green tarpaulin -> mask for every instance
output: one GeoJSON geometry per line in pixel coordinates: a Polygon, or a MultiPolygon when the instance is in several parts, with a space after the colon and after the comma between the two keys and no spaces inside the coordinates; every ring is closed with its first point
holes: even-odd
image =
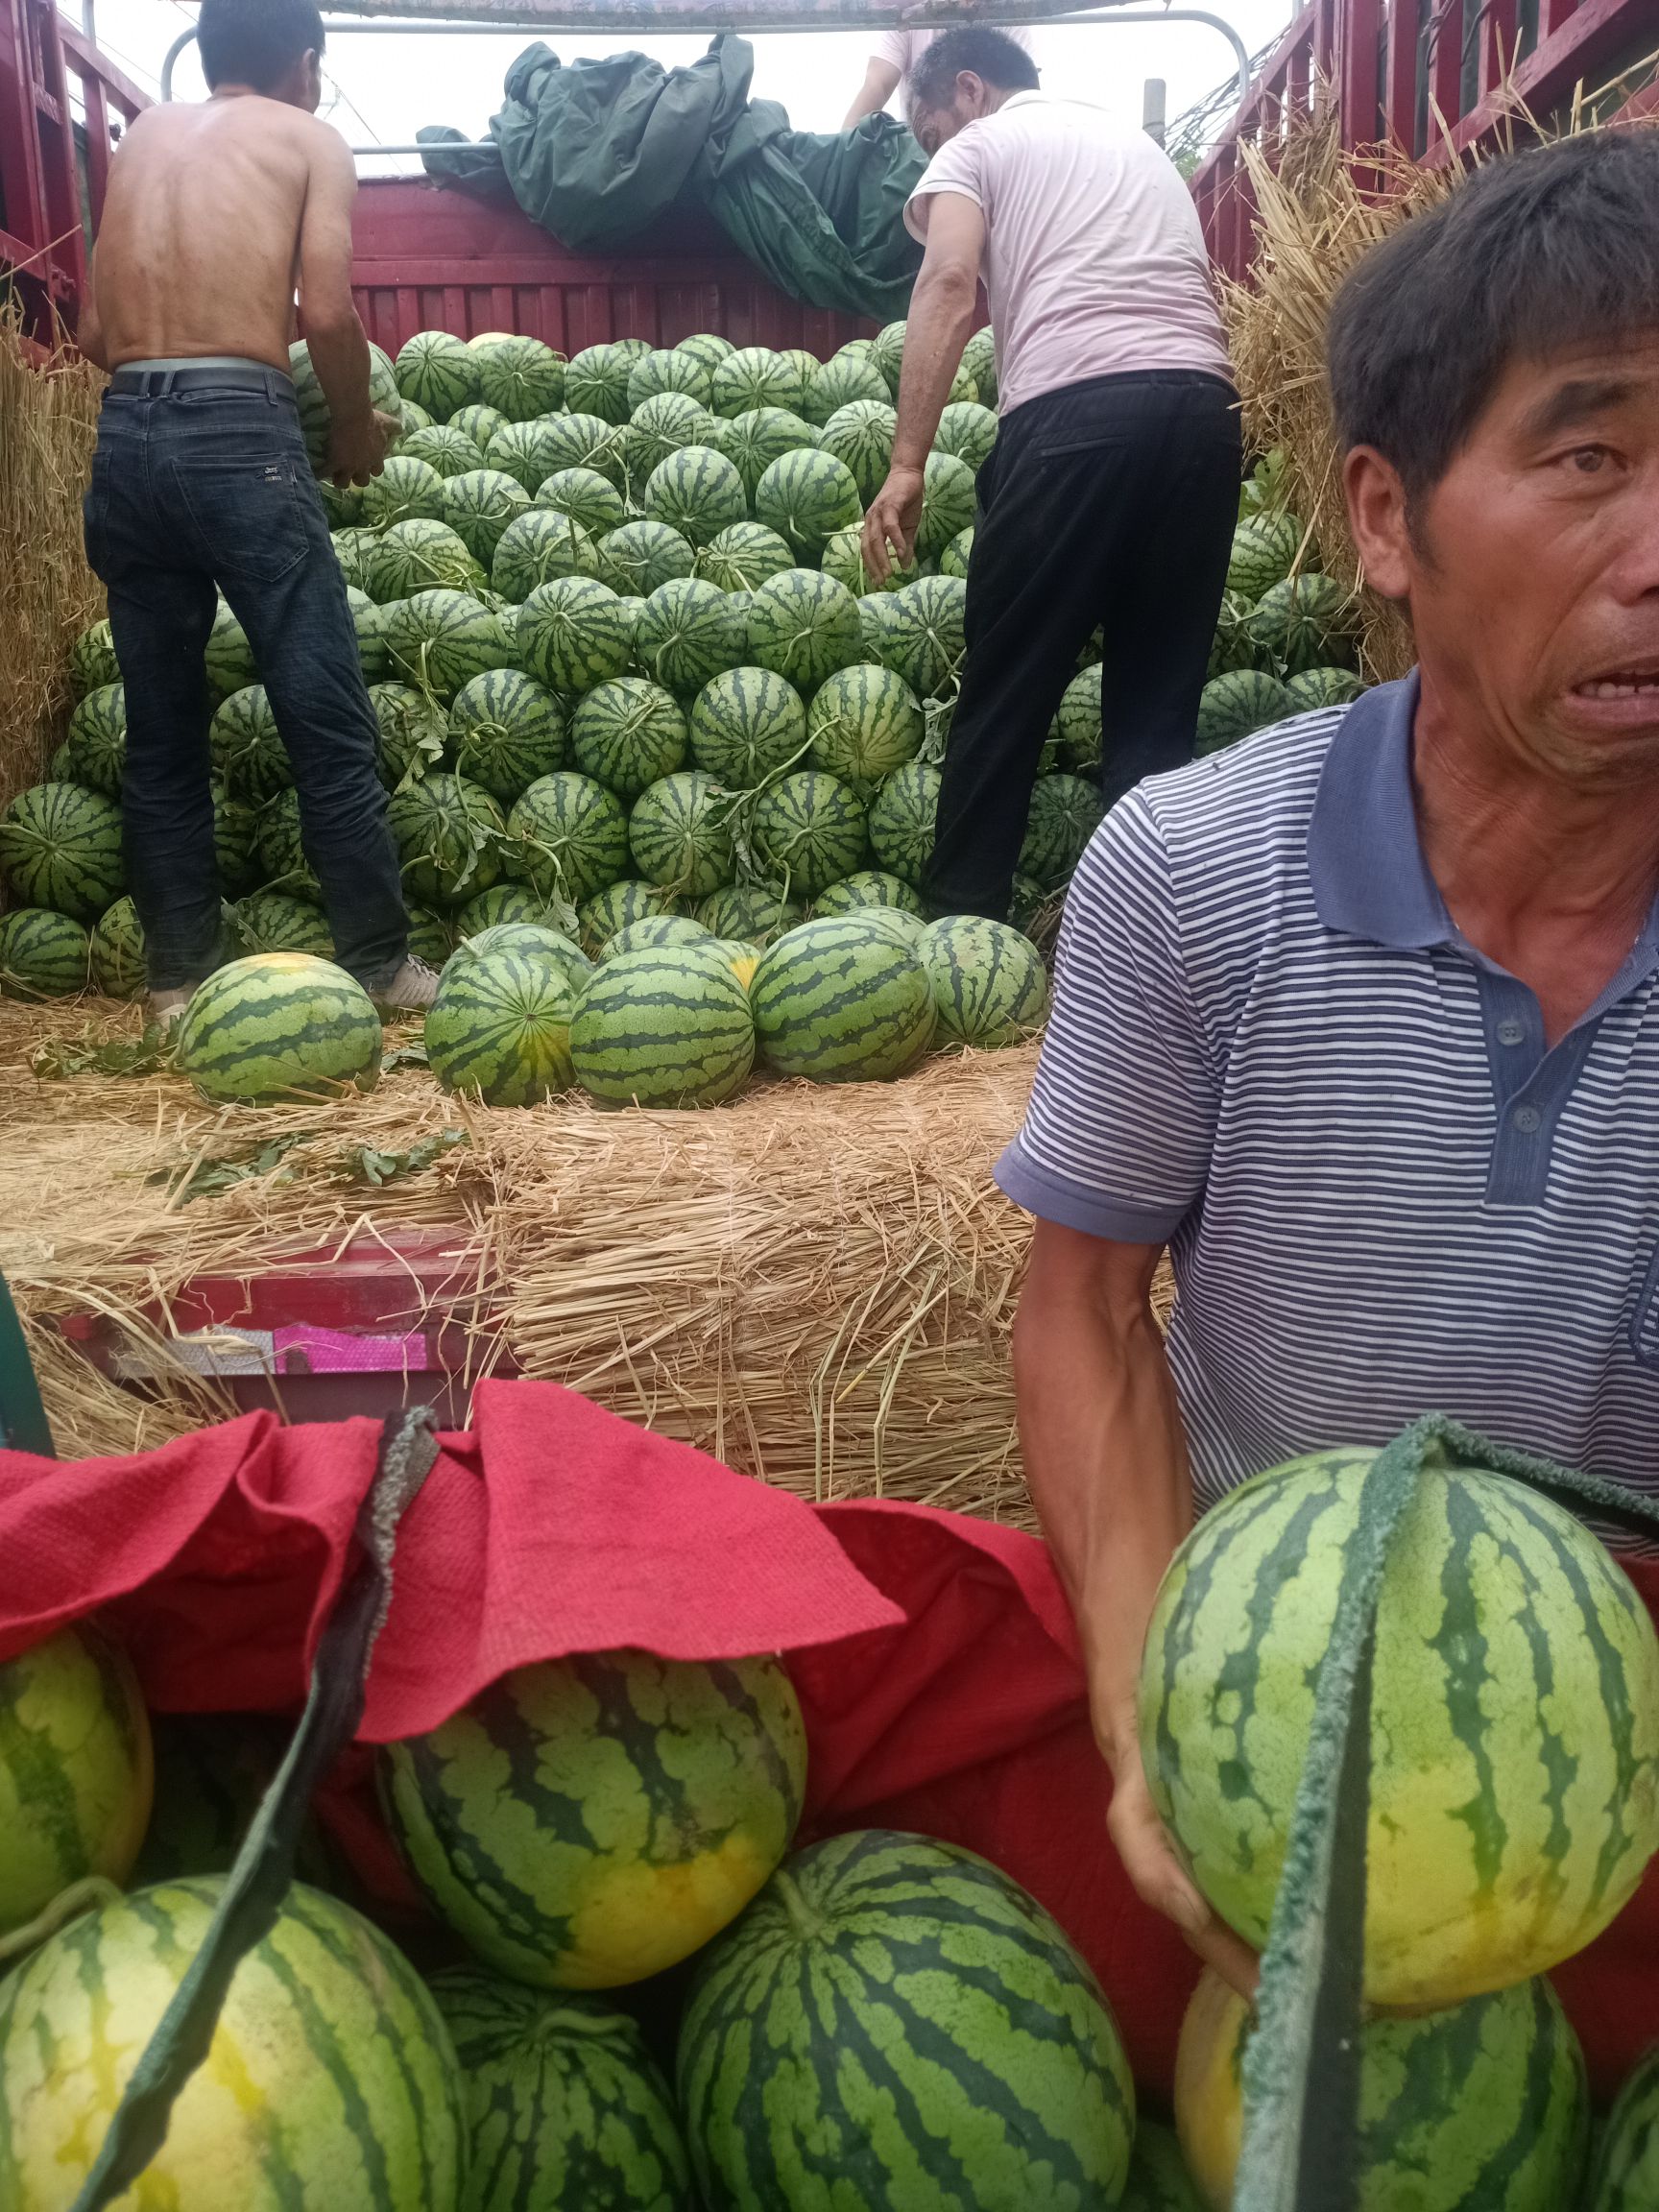
{"type": "Polygon", "coordinates": [[[474,147],[456,132],[435,128],[420,132],[429,176],[488,197],[509,194],[532,218],[572,250],[613,248],[637,237],[670,206],[707,205],[736,243],[782,291],[811,305],[886,320],[904,314],[921,250],[902,228],[902,207],[926,162],[908,129],[881,114],[842,134],[795,132],[779,103],[749,98],[755,55],[746,39],[724,35],[694,64],[670,70],[637,52],[565,65],[545,44],[533,45],[513,63],[489,142],[474,147]]]}

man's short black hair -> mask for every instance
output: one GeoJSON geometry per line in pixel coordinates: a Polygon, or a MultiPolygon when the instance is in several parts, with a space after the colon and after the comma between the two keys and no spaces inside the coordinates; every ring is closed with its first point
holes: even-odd
{"type": "Polygon", "coordinates": [[[325,29],[317,0],[202,0],[197,26],[201,64],[210,90],[224,84],[247,84],[265,92],[281,83],[307,52],[325,50],[325,29]]]}
{"type": "Polygon", "coordinates": [[[1659,131],[1623,129],[1590,132],[1492,161],[1434,207],[1402,226],[1359,261],[1336,295],[1328,326],[1328,357],[1334,419],[1345,446],[1372,445],[1393,465],[1413,503],[1433,490],[1470,436],[1504,373],[1516,360],[1541,360],[1565,349],[1659,336],[1659,131]]]}
{"type": "Polygon", "coordinates": [[[1005,32],[986,25],[962,25],[944,32],[923,50],[907,76],[908,108],[935,110],[948,106],[957,75],[968,72],[1004,91],[1038,89],[1039,74],[1029,53],[1005,32]]]}

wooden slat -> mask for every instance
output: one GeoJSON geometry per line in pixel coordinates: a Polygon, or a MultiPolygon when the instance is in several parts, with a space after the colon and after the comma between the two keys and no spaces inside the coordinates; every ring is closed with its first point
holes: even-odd
{"type": "Polygon", "coordinates": [[[1385,134],[1396,144],[1408,152],[1415,152],[1418,39],[1417,0],[1389,0],[1385,36],[1386,67],[1384,92],[1385,134]]]}

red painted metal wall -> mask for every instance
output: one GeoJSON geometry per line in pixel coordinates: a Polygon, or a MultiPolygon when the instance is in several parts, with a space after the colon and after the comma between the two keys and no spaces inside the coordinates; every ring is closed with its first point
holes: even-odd
{"type": "MultiPolygon", "coordinates": [[[[1228,276],[1243,276],[1250,261],[1252,204],[1242,149],[1257,146],[1271,157],[1290,121],[1307,115],[1316,98],[1336,101],[1344,144],[1355,149],[1389,141],[1431,162],[1453,159],[1475,145],[1499,140],[1513,116],[1511,93],[1541,120],[1570,104],[1579,84],[1591,91],[1659,47],[1659,7],[1654,0],[1308,0],[1268,60],[1238,116],[1194,179],[1192,186],[1214,259],[1228,276]]],[[[1651,96],[1643,96],[1624,110],[1633,116],[1652,109],[1651,96]]]]}
{"type": "Polygon", "coordinates": [[[663,347],[701,330],[717,332],[740,346],[802,347],[821,357],[876,327],[847,315],[808,308],[783,295],[731,245],[711,219],[688,211],[666,217],[639,246],[600,255],[571,253],[517,209],[483,203],[428,182],[366,180],[359,193],[355,227],[354,287],[370,336],[393,354],[419,328],[445,328],[466,337],[495,328],[534,335],[567,355],[613,337],[637,336],[663,347]]]}

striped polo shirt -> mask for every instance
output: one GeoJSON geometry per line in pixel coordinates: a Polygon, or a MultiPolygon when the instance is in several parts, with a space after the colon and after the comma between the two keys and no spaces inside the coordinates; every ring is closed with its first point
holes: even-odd
{"type": "Polygon", "coordinates": [[[1078,870],[1067,905],[1053,1011],[1024,1125],[997,1169],[1006,1194],[1035,1215],[1115,1240],[1169,1244],[1179,1293],[1168,1343],[1200,1510],[1252,1474],[1318,1447],[1382,1443],[1421,1412],[1444,1411],[1493,1438],[1654,1494],[1659,1482],[1659,906],[1596,1004],[1550,1049],[1535,995],[1461,937],[1425,863],[1410,779],[1415,680],[1372,690],[1350,708],[1304,716],[1134,789],[1106,818],[1078,870]]]}

